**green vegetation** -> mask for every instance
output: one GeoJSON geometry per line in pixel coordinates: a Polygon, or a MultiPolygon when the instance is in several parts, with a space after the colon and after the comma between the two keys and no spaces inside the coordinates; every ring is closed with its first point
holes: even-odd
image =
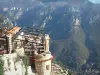
{"type": "Polygon", "coordinates": [[[29,57],[28,56],[24,56],[23,58],[23,62],[25,66],[26,71],[25,74],[26,75],[27,75],[27,68],[29,65],[29,57]]]}
{"type": "Polygon", "coordinates": [[[72,75],[72,72],[69,72],[68,75],[72,75]]]}
{"type": "Polygon", "coordinates": [[[2,61],[0,57],[0,75],[4,75],[4,64],[3,59],[2,61]]]}
{"type": "Polygon", "coordinates": [[[52,54],[53,52],[56,57],[57,62],[59,62],[62,66],[62,63],[64,67],[65,65],[69,67],[69,68],[73,68],[75,70],[80,70],[82,65],[86,63],[87,59],[88,59],[89,53],[87,46],[85,44],[85,38],[86,40],[85,35],[83,30],[80,26],[79,29],[76,31],[74,27],[71,28],[73,29],[72,32],[71,31],[70,35],[67,39],[63,40],[59,40],[53,41],[51,45],[52,52],[52,54]]]}
{"type": "Polygon", "coordinates": [[[98,70],[100,69],[100,65],[99,67],[100,63],[100,32],[99,34],[100,30],[100,17],[97,16],[100,16],[100,11],[98,11],[99,6],[95,7],[97,8],[94,7],[93,6],[93,10],[91,10],[92,6],[91,7],[88,3],[87,7],[86,5],[84,9],[86,10],[87,14],[85,14],[85,11],[82,15],[82,22],[83,28],[85,32],[87,39],[86,38],[86,43],[88,47],[90,50],[91,54],[89,58],[89,62],[93,62],[94,66],[92,67],[98,70]],[[88,23],[89,22],[91,23],[88,23]]]}

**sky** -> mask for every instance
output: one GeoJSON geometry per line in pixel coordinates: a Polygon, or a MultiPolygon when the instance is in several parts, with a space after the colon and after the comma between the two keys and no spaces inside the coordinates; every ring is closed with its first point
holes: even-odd
{"type": "Polygon", "coordinates": [[[94,3],[100,3],[100,0],[89,0],[92,1],[94,3]]]}

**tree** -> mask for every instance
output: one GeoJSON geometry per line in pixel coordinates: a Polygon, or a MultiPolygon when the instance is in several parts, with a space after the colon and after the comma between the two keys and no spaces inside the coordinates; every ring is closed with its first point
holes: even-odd
{"type": "Polygon", "coordinates": [[[24,56],[23,58],[23,62],[26,70],[25,75],[27,75],[27,68],[29,64],[29,57],[28,56],[24,56]]]}
{"type": "Polygon", "coordinates": [[[0,59],[0,75],[4,75],[4,64],[3,60],[0,59]]]}
{"type": "Polygon", "coordinates": [[[68,75],[72,75],[72,72],[69,72],[68,75]]]}

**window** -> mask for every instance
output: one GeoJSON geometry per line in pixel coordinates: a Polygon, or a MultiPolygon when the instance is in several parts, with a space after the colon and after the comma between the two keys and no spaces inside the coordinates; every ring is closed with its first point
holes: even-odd
{"type": "Polygon", "coordinates": [[[0,39],[0,50],[7,50],[7,45],[5,37],[4,39],[3,37],[1,41],[0,39]]]}
{"type": "Polygon", "coordinates": [[[46,70],[50,70],[50,65],[46,65],[46,70]]]}

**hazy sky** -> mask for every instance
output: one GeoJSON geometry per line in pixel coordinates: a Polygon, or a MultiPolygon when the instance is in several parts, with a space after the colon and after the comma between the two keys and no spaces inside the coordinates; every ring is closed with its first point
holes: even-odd
{"type": "Polygon", "coordinates": [[[89,0],[92,1],[94,3],[100,3],[100,0],[89,0]]]}

